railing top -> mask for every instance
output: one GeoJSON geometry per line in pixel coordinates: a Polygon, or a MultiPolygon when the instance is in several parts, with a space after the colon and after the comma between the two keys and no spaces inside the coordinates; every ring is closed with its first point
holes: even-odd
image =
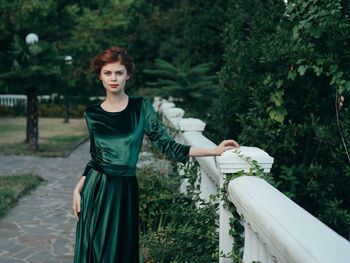
{"type": "Polygon", "coordinates": [[[256,147],[254,147],[240,146],[240,148],[236,148],[231,150],[225,151],[222,155],[217,157],[219,163],[239,163],[246,162],[246,161],[242,159],[237,154],[245,156],[243,157],[248,157],[252,159],[252,160],[256,160],[259,163],[268,163],[272,164],[274,159],[274,158],[264,151],[256,147]],[[237,151],[238,153],[235,152],[237,151]]]}
{"type": "Polygon", "coordinates": [[[272,166],[274,159],[270,156],[264,151],[256,147],[241,146],[238,148],[226,151],[220,156],[216,156],[216,161],[217,165],[220,169],[221,173],[233,173],[238,172],[242,170],[245,172],[249,172],[252,167],[251,164],[246,161],[247,158],[251,163],[254,159],[257,163],[265,172],[269,172],[272,166]]]}
{"type": "Polygon", "coordinates": [[[339,235],[334,231],[262,179],[252,176],[243,176],[229,182],[229,195],[230,199],[235,205],[239,213],[243,215],[244,221],[250,224],[252,228],[264,242],[268,250],[281,262],[326,263],[335,262],[350,262],[350,242],[339,235]]]}
{"type": "Polygon", "coordinates": [[[178,124],[180,130],[183,131],[193,131],[200,132],[204,131],[205,127],[206,124],[202,121],[200,119],[192,118],[183,118],[185,119],[181,119],[178,124]]]}

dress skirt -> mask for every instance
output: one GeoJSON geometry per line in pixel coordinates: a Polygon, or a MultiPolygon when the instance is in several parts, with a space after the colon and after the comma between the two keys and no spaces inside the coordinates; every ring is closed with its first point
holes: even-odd
{"type": "Polygon", "coordinates": [[[102,166],[95,163],[87,173],[84,185],[81,191],[81,210],[79,214],[79,220],[77,223],[76,242],[75,246],[74,263],[130,263],[139,262],[139,235],[138,184],[136,176],[136,167],[125,166],[121,165],[106,165],[102,166]]]}

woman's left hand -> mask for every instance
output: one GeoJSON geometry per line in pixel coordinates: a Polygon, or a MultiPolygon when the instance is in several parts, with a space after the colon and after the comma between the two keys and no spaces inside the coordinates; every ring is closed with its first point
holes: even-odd
{"type": "Polygon", "coordinates": [[[220,155],[224,152],[231,149],[238,148],[240,147],[238,143],[236,141],[232,140],[224,140],[214,149],[215,153],[215,155],[220,155]]]}

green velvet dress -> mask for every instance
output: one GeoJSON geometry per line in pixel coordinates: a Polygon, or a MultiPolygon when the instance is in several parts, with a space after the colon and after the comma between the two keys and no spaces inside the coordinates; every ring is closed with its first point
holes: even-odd
{"type": "Polygon", "coordinates": [[[120,112],[108,112],[102,109],[101,104],[96,104],[88,107],[84,113],[90,136],[90,147],[91,159],[87,164],[83,174],[86,178],[81,193],[81,210],[77,224],[74,263],[130,263],[139,262],[139,226],[138,185],[136,175],[136,166],[144,135],[147,135],[155,146],[168,157],[184,164],[188,161],[190,146],[178,143],[168,135],[160,123],[149,99],[142,96],[129,96],[128,106],[120,112]]]}

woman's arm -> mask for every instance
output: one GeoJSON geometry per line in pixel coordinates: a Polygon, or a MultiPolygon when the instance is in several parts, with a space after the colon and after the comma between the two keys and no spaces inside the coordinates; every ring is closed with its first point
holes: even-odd
{"type": "Polygon", "coordinates": [[[212,149],[206,148],[191,147],[189,152],[189,156],[197,157],[206,156],[216,156],[220,155],[225,151],[236,148],[239,148],[239,146],[237,142],[233,140],[223,140],[216,148],[212,149]]]}
{"type": "Polygon", "coordinates": [[[74,190],[74,192],[77,191],[80,193],[82,188],[84,184],[85,178],[86,180],[86,176],[82,176],[78,183],[77,184],[74,190]]]}

